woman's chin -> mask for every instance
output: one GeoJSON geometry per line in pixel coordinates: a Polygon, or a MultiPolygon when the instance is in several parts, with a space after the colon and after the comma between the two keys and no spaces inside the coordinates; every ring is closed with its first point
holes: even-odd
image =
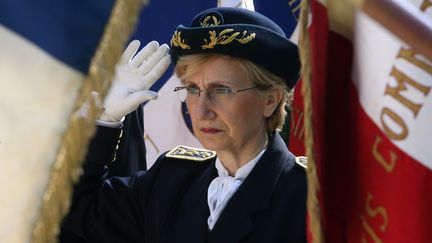
{"type": "Polygon", "coordinates": [[[219,149],[219,147],[212,143],[202,143],[203,147],[206,149],[214,151],[218,151],[219,149]]]}
{"type": "Polygon", "coordinates": [[[216,151],[221,150],[222,148],[222,143],[220,141],[216,141],[207,139],[198,139],[205,149],[216,151]]]}

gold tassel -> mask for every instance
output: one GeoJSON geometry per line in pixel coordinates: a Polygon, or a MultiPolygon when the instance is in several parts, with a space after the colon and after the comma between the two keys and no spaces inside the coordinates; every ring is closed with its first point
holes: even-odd
{"type": "Polygon", "coordinates": [[[51,170],[49,182],[42,198],[43,202],[39,213],[38,218],[34,224],[32,235],[31,242],[36,243],[45,243],[56,242],[59,232],[61,222],[63,218],[68,212],[74,183],[78,181],[81,172],[82,162],[86,152],[88,143],[95,131],[94,121],[100,112],[95,108],[94,101],[90,101],[89,119],[83,119],[77,116],[75,111],[79,109],[87,98],[91,96],[91,91],[97,91],[104,98],[110,86],[109,78],[113,76],[115,64],[120,57],[125,43],[134,29],[137,22],[140,11],[144,4],[144,0],[117,0],[113,8],[111,15],[96,53],[91,62],[88,74],[79,92],[78,97],[75,102],[73,111],[70,116],[68,127],[62,136],[61,144],[57,153],[56,159],[51,170]]]}
{"type": "Polygon", "coordinates": [[[302,74],[302,80],[303,84],[302,89],[302,94],[304,98],[304,114],[305,140],[306,154],[308,158],[307,173],[308,189],[307,206],[310,222],[313,243],[323,243],[324,239],[322,230],[320,209],[317,194],[320,188],[316,170],[316,160],[314,148],[312,118],[312,102],[311,79],[312,81],[311,64],[310,41],[307,27],[308,25],[308,17],[310,6],[310,0],[302,0],[302,4],[300,16],[300,26],[301,30],[300,43],[300,54],[302,74]]]}

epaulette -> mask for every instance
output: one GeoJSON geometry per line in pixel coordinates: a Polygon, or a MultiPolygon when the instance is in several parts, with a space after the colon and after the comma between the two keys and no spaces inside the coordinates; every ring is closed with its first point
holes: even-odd
{"type": "Polygon", "coordinates": [[[189,147],[183,145],[179,145],[167,153],[165,156],[171,158],[176,158],[190,160],[199,161],[203,161],[216,156],[216,152],[214,151],[189,147]]]}
{"type": "Polygon", "coordinates": [[[295,160],[296,164],[306,169],[307,169],[307,157],[303,156],[299,156],[295,157],[295,160]]]}

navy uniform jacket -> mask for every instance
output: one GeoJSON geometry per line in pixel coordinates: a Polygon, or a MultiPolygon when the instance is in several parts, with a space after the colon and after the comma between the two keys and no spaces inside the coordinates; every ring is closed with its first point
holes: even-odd
{"type": "MultiPolygon", "coordinates": [[[[270,138],[268,148],[249,175],[227,204],[212,231],[208,231],[207,220],[209,213],[207,202],[207,190],[210,183],[217,175],[214,157],[201,161],[173,158],[162,155],[147,172],[139,172],[128,178],[114,177],[104,180],[107,170],[104,162],[111,159],[108,151],[114,151],[119,133],[118,129],[100,128],[91,144],[84,169],[84,174],[75,190],[71,212],[64,222],[62,228],[62,235],[75,234],[86,239],[90,242],[100,242],[191,243],[208,242],[212,243],[251,242],[306,242],[305,224],[306,214],[306,181],[304,169],[295,163],[295,158],[287,149],[286,145],[277,133],[270,138]]],[[[60,241],[67,242],[67,236],[60,241]]]]}

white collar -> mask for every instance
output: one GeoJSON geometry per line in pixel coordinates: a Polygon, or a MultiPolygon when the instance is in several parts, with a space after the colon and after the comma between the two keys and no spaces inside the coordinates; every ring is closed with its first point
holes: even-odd
{"type": "MultiPolygon", "coordinates": [[[[242,183],[250,173],[257,163],[264,153],[266,149],[266,146],[256,157],[249,161],[237,170],[235,174],[234,179],[239,179],[242,183]]],[[[229,176],[229,174],[227,170],[223,165],[218,156],[216,159],[215,166],[218,172],[218,176],[222,177],[229,176]]]]}

